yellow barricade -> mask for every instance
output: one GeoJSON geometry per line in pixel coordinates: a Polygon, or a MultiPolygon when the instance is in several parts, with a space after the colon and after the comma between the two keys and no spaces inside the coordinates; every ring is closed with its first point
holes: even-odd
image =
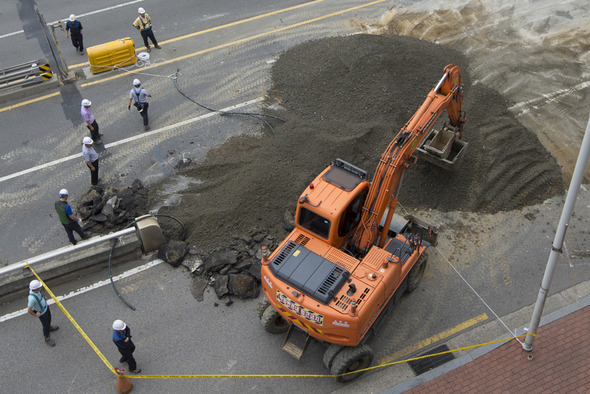
{"type": "Polygon", "coordinates": [[[135,48],[133,40],[129,37],[121,39],[103,44],[87,48],[87,52],[89,60],[91,73],[95,74],[108,71],[113,69],[116,67],[122,67],[132,65],[137,62],[137,58],[135,55],[135,48]]]}

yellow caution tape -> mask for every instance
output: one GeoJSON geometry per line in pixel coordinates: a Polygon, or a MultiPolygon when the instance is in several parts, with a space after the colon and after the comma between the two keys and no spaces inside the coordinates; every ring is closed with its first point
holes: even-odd
{"type": "MultiPolygon", "coordinates": [[[[206,374],[184,375],[125,375],[125,377],[132,379],[226,379],[230,378],[237,379],[252,379],[301,378],[334,378],[373,370],[427,358],[474,348],[496,343],[513,340],[529,334],[524,334],[520,335],[492,341],[427,355],[391,362],[337,375],[325,374],[244,374],[239,375],[235,374],[206,374]]],[[[58,300],[33,269],[25,262],[27,266],[40,282],[51,297],[74,326],[108,368],[117,376],[119,376],[112,365],[94,344],[65,308],[58,300]]],[[[531,334],[537,338],[537,334],[531,334]]]]}

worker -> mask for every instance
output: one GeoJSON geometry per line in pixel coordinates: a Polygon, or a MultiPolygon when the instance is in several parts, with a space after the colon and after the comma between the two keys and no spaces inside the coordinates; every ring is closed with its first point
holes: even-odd
{"type": "Polygon", "coordinates": [[[55,209],[58,215],[59,219],[67,234],[69,241],[74,245],[78,244],[73,234],[74,230],[83,239],[87,239],[88,237],[84,232],[80,225],[81,221],[76,215],[74,215],[70,206],[67,201],[68,197],[68,193],[67,189],[61,189],[59,192],[59,200],[55,202],[55,209]]]}
{"type": "Polygon", "coordinates": [[[128,106],[129,111],[132,101],[134,105],[138,110],[143,119],[143,123],[144,131],[149,130],[149,125],[148,110],[149,104],[147,101],[147,97],[151,97],[147,90],[141,87],[141,83],[139,79],[134,79],[133,84],[134,88],[130,92],[128,106]]]}
{"type": "Polygon", "coordinates": [[[139,17],[133,22],[133,26],[137,28],[140,32],[144,42],[144,44],[148,52],[152,51],[151,50],[148,41],[148,36],[153,44],[155,48],[161,49],[157,42],[152,29],[151,19],[149,15],[145,11],[142,7],[138,8],[139,17]]]}
{"type": "Polygon", "coordinates": [[[68,21],[66,23],[66,39],[70,34],[72,43],[76,50],[82,56],[84,52],[83,39],[83,28],[81,22],[77,20],[74,14],[71,14],[68,21]]]}
{"type": "Polygon", "coordinates": [[[39,280],[32,280],[29,285],[28,305],[27,312],[32,316],[39,318],[43,327],[43,334],[47,345],[54,347],[55,343],[50,337],[50,333],[59,329],[59,326],[51,326],[51,313],[44,295],[40,290],[43,286],[39,280]]]}
{"type": "Polygon", "coordinates": [[[87,99],[83,99],[81,103],[81,114],[82,118],[85,123],[91,134],[91,137],[95,143],[100,144],[102,143],[100,139],[102,135],[99,131],[99,126],[90,109],[91,105],[91,101],[87,99]]]}
{"type": "Polygon", "coordinates": [[[135,373],[140,373],[141,369],[137,367],[136,359],[135,361],[133,354],[135,350],[135,345],[131,339],[130,328],[121,320],[115,320],[112,325],[113,331],[113,341],[117,346],[118,351],[122,356],[119,361],[120,363],[127,362],[129,367],[129,370],[135,373]]]}
{"type": "Polygon", "coordinates": [[[99,164],[99,158],[96,152],[93,147],[93,140],[89,137],[84,137],[83,142],[82,149],[82,153],[85,161],[87,165],[91,172],[91,184],[94,186],[98,184],[99,180],[98,176],[99,164]]]}

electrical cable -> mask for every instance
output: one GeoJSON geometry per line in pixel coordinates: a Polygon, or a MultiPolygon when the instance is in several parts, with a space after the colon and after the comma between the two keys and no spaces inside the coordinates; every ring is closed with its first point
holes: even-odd
{"type": "Polygon", "coordinates": [[[178,81],[179,69],[177,69],[175,74],[172,78],[177,89],[182,95],[190,101],[203,108],[209,111],[213,112],[217,112],[221,114],[221,116],[232,115],[239,115],[250,116],[255,118],[265,123],[272,133],[276,136],[276,134],[273,128],[267,120],[262,117],[266,117],[278,120],[284,123],[286,121],[280,117],[268,114],[260,113],[244,112],[224,111],[211,108],[198,102],[183,92],[178,85],[178,81]]]}
{"type": "MultiPolygon", "coordinates": [[[[118,238],[113,239],[111,250],[109,254],[108,265],[108,269],[109,277],[112,287],[116,294],[121,300],[124,303],[131,309],[135,311],[137,309],[132,305],[121,295],[116,286],[112,276],[111,264],[113,252],[118,241],[118,238]]],[[[134,220],[123,228],[126,229],[134,225],[139,221],[151,217],[164,217],[172,219],[179,223],[182,229],[182,235],[181,239],[185,241],[186,232],[184,224],[177,218],[173,216],[169,215],[159,214],[150,214],[142,217],[138,220],[134,220]]]]}

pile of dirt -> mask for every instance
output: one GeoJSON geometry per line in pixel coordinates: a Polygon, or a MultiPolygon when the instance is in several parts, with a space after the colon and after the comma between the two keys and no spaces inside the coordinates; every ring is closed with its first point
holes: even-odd
{"type": "MultiPolygon", "coordinates": [[[[285,210],[294,210],[299,195],[313,178],[334,159],[341,158],[372,173],[383,151],[439,80],[446,64],[461,65],[465,93],[464,108],[467,116],[464,138],[470,145],[458,171],[451,173],[422,161],[407,170],[399,198],[405,208],[430,208],[445,211],[459,210],[491,213],[511,210],[538,203],[563,191],[564,187],[559,167],[534,134],[526,130],[509,112],[506,100],[495,91],[480,84],[471,85],[468,71],[469,60],[460,53],[428,42],[401,36],[354,35],[347,37],[335,37],[307,42],[284,52],[272,67],[272,88],[268,94],[268,112],[281,117],[285,122],[271,121],[276,137],[265,127],[259,135],[238,135],[210,152],[202,164],[182,169],[177,173],[200,180],[185,191],[179,206],[161,208],[160,212],[176,216],[187,225],[188,241],[205,254],[229,245],[235,237],[259,229],[279,239],[287,235],[281,224],[285,210]]],[[[160,190],[156,186],[150,193],[152,207],[160,201],[160,190]]]]}

